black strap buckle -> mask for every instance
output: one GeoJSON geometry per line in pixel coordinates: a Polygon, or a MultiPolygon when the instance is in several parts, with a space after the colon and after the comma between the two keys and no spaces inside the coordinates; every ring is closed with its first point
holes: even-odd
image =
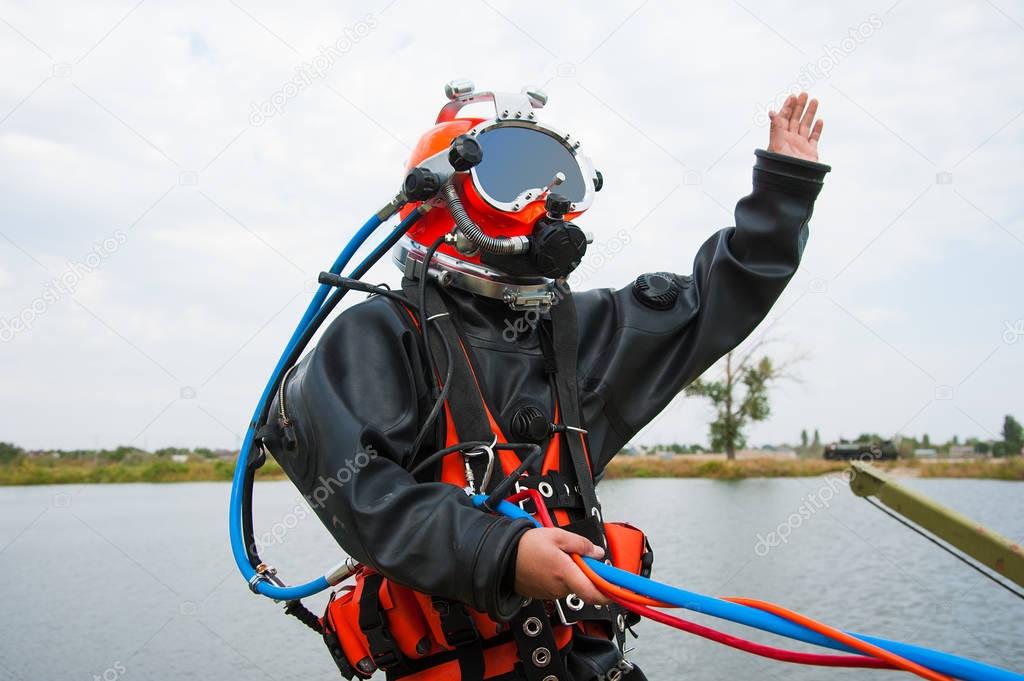
{"type": "Polygon", "coordinates": [[[434,597],[431,602],[434,610],[438,613],[442,632],[448,645],[455,648],[479,641],[479,634],[474,623],[462,605],[442,598],[434,597]]]}
{"type": "Polygon", "coordinates": [[[402,662],[404,658],[388,628],[380,602],[379,591],[383,581],[383,576],[374,573],[365,576],[359,604],[359,625],[367,640],[373,661],[377,668],[386,670],[402,662]]]}

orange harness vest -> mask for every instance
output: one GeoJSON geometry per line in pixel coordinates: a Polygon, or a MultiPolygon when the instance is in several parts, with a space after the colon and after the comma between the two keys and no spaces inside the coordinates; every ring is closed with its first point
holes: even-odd
{"type": "MultiPolygon", "coordinates": [[[[378,669],[386,670],[388,678],[415,681],[467,681],[471,679],[547,681],[568,679],[561,654],[570,643],[574,626],[589,634],[617,638],[621,647],[627,623],[623,610],[585,604],[573,595],[552,603],[529,601],[509,624],[500,623],[459,603],[416,592],[364,567],[356,576],[354,585],[341,588],[332,596],[322,620],[325,641],[344,677],[368,678],[378,669]]],[[[539,472],[526,474],[515,483],[516,489],[536,488],[545,499],[557,524],[606,545],[611,562],[639,574],[648,568],[652,555],[642,532],[624,524],[602,524],[596,495],[583,493],[587,485],[593,486],[584,430],[558,425],[566,408],[556,382],[555,433],[548,442],[539,472]],[[563,439],[571,450],[582,451],[586,480],[562,472],[563,439]]],[[[434,325],[430,351],[442,360],[441,375],[447,369],[445,341],[451,350],[453,388],[444,404],[446,448],[470,440],[508,442],[488,407],[467,349],[461,340],[438,291],[428,285],[427,311],[434,325]]],[[[495,482],[512,473],[522,462],[513,450],[486,449],[488,463],[480,453],[471,457],[459,450],[446,455],[440,462],[439,480],[467,490],[489,491],[495,482]],[[472,485],[484,482],[488,468],[492,468],[488,490],[476,490],[472,485]]],[[[403,284],[408,293],[413,287],[407,278],[403,284]]],[[[573,308],[571,299],[557,307],[573,308]]],[[[578,403],[567,410],[578,414],[578,403]]],[[[574,308],[571,332],[575,336],[574,308]]]]}

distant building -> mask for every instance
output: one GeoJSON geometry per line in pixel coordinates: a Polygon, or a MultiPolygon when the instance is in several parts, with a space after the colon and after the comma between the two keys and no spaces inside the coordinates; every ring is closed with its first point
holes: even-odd
{"type": "Polygon", "coordinates": [[[173,454],[170,459],[175,463],[187,463],[189,459],[189,454],[173,454]]]}
{"type": "Polygon", "coordinates": [[[933,448],[918,448],[920,449],[915,449],[913,453],[915,458],[936,458],[938,454],[937,450],[933,448]]]}
{"type": "Polygon", "coordinates": [[[975,447],[971,445],[956,445],[949,448],[949,456],[953,458],[981,458],[987,456],[987,455],[975,451],[975,447]]]}

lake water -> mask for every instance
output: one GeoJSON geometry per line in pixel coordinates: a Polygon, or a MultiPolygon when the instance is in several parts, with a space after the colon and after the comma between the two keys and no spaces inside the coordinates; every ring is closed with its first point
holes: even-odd
{"type": "MultiPolygon", "coordinates": [[[[310,680],[339,678],[321,640],[271,602],[251,595],[232,564],[226,538],[227,485],[207,484],[0,488],[0,563],[3,616],[0,626],[0,681],[92,680],[310,680]]],[[[600,490],[608,519],[628,519],[649,531],[656,554],[655,573],[661,580],[708,594],[749,596],[774,601],[843,628],[923,644],[1024,672],[1024,604],[850,493],[839,477],[728,482],[704,480],[632,480],[603,482],[600,490]]],[[[654,679],[818,679],[891,678],[882,672],[820,670],[764,660],[645,621],[631,657],[654,679]]],[[[325,530],[303,511],[290,483],[260,483],[256,489],[257,529],[274,533],[264,555],[290,581],[309,578],[340,558],[325,530]]],[[[970,480],[912,480],[909,484],[1016,540],[1024,540],[1024,484],[970,480]]],[[[773,638],[716,622],[715,626],[766,642],[773,638]]],[[[318,613],[324,599],[310,600],[318,613]]]]}

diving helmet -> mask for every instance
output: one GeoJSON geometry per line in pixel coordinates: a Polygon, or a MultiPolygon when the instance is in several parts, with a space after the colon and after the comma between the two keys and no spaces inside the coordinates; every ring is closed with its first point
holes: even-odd
{"type": "Polygon", "coordinates": [[[423,261],[433,246],[436,251],[426,272],[443,286],[451,286],[508,303],[515,310],[546,309],[554,302],[556,285],[580,265],[591,238],[571,221],[588,209],[604,180],[581,150],[580,141],[538,120],[537,113],[547,102],[546,94],[528,87],[518,94],[476,91],[471,81],[459,80],[446,84],[447,102],[439,112],[434,126],[421,137],[411,153],[402,192],[408,202],[402,210],[403,218],[426,203],[431,208],[393,249],[394,262],[413,279],[422,275],[423,261]],[[495,115],[489,118],[459,117],[460,110],[473,103],[492,103],[495,115]]]}

